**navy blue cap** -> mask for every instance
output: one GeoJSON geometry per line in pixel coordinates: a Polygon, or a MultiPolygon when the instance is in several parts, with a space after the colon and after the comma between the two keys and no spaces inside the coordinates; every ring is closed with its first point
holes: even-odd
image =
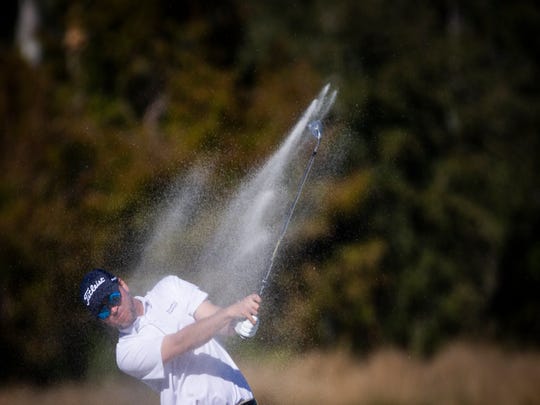
{"type": "Polygon", "coordinates": [[[97,317],[103,302],[110,294],[118,290],[118,278],[104,270],[100,269],[94,269],[85,275],[80,285],[80,297],[83,303],[92,314],[97,317]]]}

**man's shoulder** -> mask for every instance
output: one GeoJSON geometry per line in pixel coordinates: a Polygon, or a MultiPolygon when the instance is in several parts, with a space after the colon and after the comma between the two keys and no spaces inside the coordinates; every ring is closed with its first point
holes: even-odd
{"type": "Polygon", "coordinates": [[[169,275],[164,277],[154,285],[154,287],[150,290],[149,294],[159,294],[163,293],[167,291],[172,292],[181,292],[185,293],[189,290],[198,289],[196,285],[184,280],[177,276],[173,275],[169,275]]]}
{"type": "Polygon", "coordinates": [[[182,281],[178,276],[172,275],[167,275],[158,281],[154,287],[154,288],[159,286],[175,284],[182,281]]]}
{"type": "Polygon", "coordinates": [[[151,303],[169,310],[172,305],[177,306],[192,316],[198,307],[207,297],[207,293],[203,291],[196,285],[173,275],[162,278],[147,294],[146,299],[151,303]]]}

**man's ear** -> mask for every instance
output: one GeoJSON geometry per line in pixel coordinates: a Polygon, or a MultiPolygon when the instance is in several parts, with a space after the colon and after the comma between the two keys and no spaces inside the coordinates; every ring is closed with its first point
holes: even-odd
{"type": "Polygon", "coordinates": [[[118,282],[120,287],[122,287],[125,291],[129,292],[129,288],[127,284],[124,281],[124,280],[118,277],[118,282]]]}

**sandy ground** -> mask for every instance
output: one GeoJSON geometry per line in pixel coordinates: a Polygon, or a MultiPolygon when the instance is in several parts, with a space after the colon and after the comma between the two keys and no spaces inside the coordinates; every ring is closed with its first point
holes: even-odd
{"type": "MultiPolygon", "coordinates": [[[[438,404],[447,405],[478,404],[525,405],[540,404],[540,352],[506,352],[492,346],[457,343],[450,346],[429,361],[423,361],[410,357],[405,353],[392,350],[380,351],[364,359],[356,359],[344,352],[324,353],[314,352],[300,356],[275,356],[270,359],[245,359],[238,361],[259,401],[262,405],[293,404],[319,404],[323,403],[383,405],[398,404],[438,404]]],[[[0,404],[66,404],[89,405],[111,403],[115,405],[132,404],[159,404],[159,398],[145,386],[130,378],[116,377],[100,383],[65,384],[47,389],[38,389],[26,386],[0,388],[0,404]]]]}
{"type": "Polygon", "coordinates": [[[361,361],[353,359],[346,353],[313,353],[292,361],[276,361],[261,368],[255,365],[245,365],[244,371],[262,404],[314,404],[321,403],[344,404],[438,404],[442,405],[459,404],[540,404],[540,353],[506,353],[494,347],[462,344],[453,344],[429,361],[422,361],[409,357],[405,353],[392,350],[380,351],[361,361]]]}

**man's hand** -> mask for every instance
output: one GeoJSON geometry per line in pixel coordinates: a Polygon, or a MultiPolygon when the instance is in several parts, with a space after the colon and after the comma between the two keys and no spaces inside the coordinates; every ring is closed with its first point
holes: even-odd
{"type": "Polygon", "coordinates": [[[258,315],[259,306],[261,301],[260,295],[256,294],[252,294],[248,296],[226,308],[231,317],[235,318],[248,319],[254,326],[257,322],[256,316],[258,315]]]}
{"type": "Polygon", "coordinates": [[[243,319],[234,325],[234,330],[241,338],[250,338],[256,335],[259,325],[259,320],[257,316],[260,302],[261,302],[261,298],[256,294],[252,294],[234,305],[240,307],[236,309],[241,311],[243,319]]]}

